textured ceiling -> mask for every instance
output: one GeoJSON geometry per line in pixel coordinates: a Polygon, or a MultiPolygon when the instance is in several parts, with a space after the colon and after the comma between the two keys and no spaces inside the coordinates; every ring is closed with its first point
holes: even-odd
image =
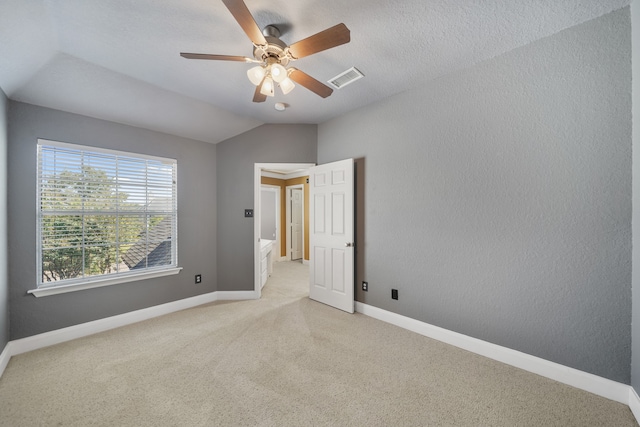
{"type": "Polygon", "coordinates": [[[293,65],[323,82],[355,65],[366,77],[322,99],[299,85],[288,96],[280,93],[261,104],[251,102],[254,89],[245,75],[251,65],[239,62],[187,60],[179,56],[179,52],[189,52],[252,56],[252,44],[220,0],[1,0],[0,9],[0,87],[12,99],[215,143],[265,123],[321,123],[338,115],[511,50],[628,5],[630,0],[406,0],[394,2],[386,0],[295,0],[244,0],[260,28],[272,23],[281,29],[281,39],[289,45],[343,21],[351,31],[350,43],[296,61],[293,65]],[[290,105],[286,111],[278,112],[273,107],[277,101],[290,105]]]}

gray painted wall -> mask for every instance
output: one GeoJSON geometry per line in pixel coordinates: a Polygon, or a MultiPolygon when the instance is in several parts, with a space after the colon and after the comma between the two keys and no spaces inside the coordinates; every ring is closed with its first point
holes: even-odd
{"type": "Polygon", "coordinates": [[[8,100],[1,88],[0,91],[0,205],[5,206],[0,212],[0,354],[9,340],[10,333],[9,326],[9,305],[8,301],[9,289],[8,273],[7,269],[8,265],[7,213],[7,144],[8,125],[7,121],[8,109],[8,100]]]}
{"type": "Polygon", "coordinates": [[[358,301],[627,384],[630,380],[631,334],[631,50],[629,8],[625,8],[451,75],[318,126],[318,164],[350,157],[359,158],[358,170],[364,169],[358,218],[365,222],[357,242],[364,264],[356,281],[368,280],[369,292],[356,291],[358,301]],[[399,288],[399,301],[390,299],[390,288],[399,288]]]}
{"type": "Polygon", "coordinates": [[[254,290],[254,262],[253,257],[254,225],[253,218],[244,218],[244,208],[254,208],[254,163],[315,163],[317,148],[317,125],[264,125],[221,143],[217,144],[218,214],[218,291],[254,290]]]}
{"type": "Polygon", "coordinates": [[[9,101],[9,141],[8,194],[10,313],[11,340],[210,292],[216,291],[216,146],[211,144],[26,104],[9,101]],[[38,137],[48,139],[173,158],[178,160],[178,261],[183,270],[177,275],[39,298],[27,295],[26,291],[36,287],[36,146],[38,137]],[[202,274],[202,284],[194,284],[194,274],[202,274]]]}
{"type": "MultiPolygon", "coordinates": [[[[632,280],[632,347],[631,384],[637,393],[640,393],[640,43],[632,43],[632,75],[633,145],[633,236],[633,248],[632,263],[633,267],[632,280]]],[[[640,4],[635,0],[631,5],[632,40],[640,41],[640,4]]]]}

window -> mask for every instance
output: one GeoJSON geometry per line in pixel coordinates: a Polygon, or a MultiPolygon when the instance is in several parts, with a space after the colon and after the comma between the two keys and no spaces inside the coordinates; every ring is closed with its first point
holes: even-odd
{"type": "Polygon", "coordinates": [[[116,282],[132,280],[142,274],[177,268],[177,229],[176,160],[43,140],[38,140],[38,289],[81,284],[115,278],[125,279],[116,282]]]}

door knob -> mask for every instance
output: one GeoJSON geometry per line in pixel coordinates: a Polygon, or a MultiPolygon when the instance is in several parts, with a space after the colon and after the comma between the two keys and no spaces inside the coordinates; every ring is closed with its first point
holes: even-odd
{"type": "Polygon", "coordinates": [[[355,243],[351,242],[347,242],[349,243],[345,243],[345,247],[355,247],[355,243]]]}

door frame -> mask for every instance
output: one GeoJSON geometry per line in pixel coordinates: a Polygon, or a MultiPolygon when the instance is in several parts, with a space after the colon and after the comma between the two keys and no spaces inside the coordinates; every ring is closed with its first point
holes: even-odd
{"type": "Polygon", "coordinates": [[[254,163],[254,237],[253,241],[254,251],[254,292],[256,299],[261,297],[261,282],[260,278],[261,274],[260,261],[261,261],[260,238],[260,227],[261,185],[261,178],[263,169],[282,170],[290,170],[307,169],[317,165],[314,163],[254,163]]]}
{"type": "MultiPolygon", "coordinates": [[[[302,215],[302,259],[304,264],[305,256],[305,240],[304,236],[305,234],[304,217],[305,213],[304,206],[304,201],[305,193],[303,184],[297,184],[285,187],[286,197],[286,218],[287,230],[290,231],[291,227],[291,189],[298,189],[302,190],[303,199],[301,207],[302,215]]],[[[286,232],[286,260],[292,260],[291,241],[291,232],[286,232]]]]}

